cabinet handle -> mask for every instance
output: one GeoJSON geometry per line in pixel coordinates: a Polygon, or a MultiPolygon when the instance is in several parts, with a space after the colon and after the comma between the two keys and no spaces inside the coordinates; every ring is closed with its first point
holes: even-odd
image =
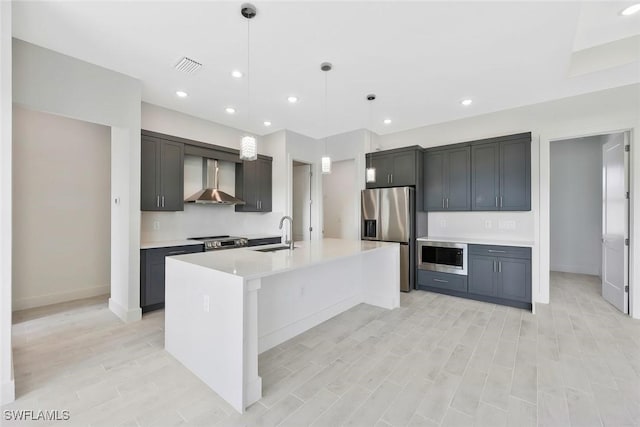
{"type": "Polygon", "coordinates": [[[493,272],[496,272],[496,262],[497,261],[493,260],[493,272]]]}
{"type": "Polygon", "coordinates": [[[495,207],[498,207],[498,196],[496,196],[495,199],[495,207]]]}
{"type": "Polygon", "coordinates": [[[393,174],[390,174],[390,180],[392,184],[393,182],[393,174]]]}
{"type": "Polygon", "coordinates": [[[446,198],[446,207],[448,210],[449,206],[449,200],[450,199],[446,198]]]}
{"type": "Polygon", "coordinates": [[[502,250],[493,250],[489,249],[488,252],[493,253],[506,253],[506,251],[502,250]]]}
{"type": "Polygon", "coordinates": [[[168,254],[165,256],[170,256],[175,255],[188,253],[187,252],[186,250],[180,250],[178,251],[174,251],[167,253],[168,254]]]}
{"type": "Polygon", "coordinates": [[[444,210],[445,206],[445,198],[443,198],[442,201],[442,207],[444,210]]]}
{"type": "Polygon", "coordinates": [[[165,198],[166,197],[162,196],[162,204],[161,202],[163,208],[165,205],[165,198]]]}
{"type": "Polygon", "coordinates": [[[501,272],[501,261],[499,261],[498,264],[498,272],[502,273],[501,272]]]}
{"type": "Polygon", "coordinates": [[[448,281],[447,280],[437,279],[434,278],[433,281],[436,282],[444,283],[448,283],[448,281]]]}
{"type": "Polygon", "coordinates": [[[160,197],[158,194],[157,199],[157,207],[160,207],[160,197]]]}
{"type": "Polygon", "coordinates": [[[500,206],[502,209],[503,205],[503,198],[504,197],[500,196],[500,206]]]}

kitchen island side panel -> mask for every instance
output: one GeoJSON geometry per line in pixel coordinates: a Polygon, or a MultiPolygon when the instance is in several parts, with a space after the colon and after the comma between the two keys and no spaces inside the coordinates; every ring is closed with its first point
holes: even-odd
{"type": "Polygon", "coordinates": [[[245,410],[244,395],[244,303],[245,293],[242,278],[214,270],[173,259],[166,258],[165,349],[174,357],[241,413],[245,410]]]}

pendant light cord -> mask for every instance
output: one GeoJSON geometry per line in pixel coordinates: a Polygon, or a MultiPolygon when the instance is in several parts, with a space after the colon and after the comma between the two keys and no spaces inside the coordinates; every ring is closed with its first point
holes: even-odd
{"type": "Polygon", "coordinates": [[[328,127],[328,71],[324,71],[325,73],[325,88],[324,92],[325,103],[324,107],[325,113],[325,126],[324,151],[325,157],[327,153],[327,149],[328,127]]]}
{"type": "Polygon", "coordinates": [[[247,19],[247,123],[247,127],[250,128],[250,102],[251,104],[250,95],[250,81],[251,77],[250,66],[250,19],[247,19]]]}

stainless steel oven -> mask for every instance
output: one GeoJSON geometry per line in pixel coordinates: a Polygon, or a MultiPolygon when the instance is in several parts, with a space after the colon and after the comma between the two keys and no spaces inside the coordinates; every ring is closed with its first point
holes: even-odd
{"type": "Polygon", "coordinates": [[[463,275],[467,275],[467,244],[463,243],[444,242],[440,242],[418,239],[417,243],[418,249],[418,269],[463,275]]]}

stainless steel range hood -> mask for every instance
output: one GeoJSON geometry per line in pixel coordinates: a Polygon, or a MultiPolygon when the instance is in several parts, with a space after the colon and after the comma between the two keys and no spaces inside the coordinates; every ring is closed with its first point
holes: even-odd
{"type": "Polygon", "coordinates": [[[203,158],[203,176],[202,180],[204,189],[199,191],[186,199],[185,200],[186,203],[210,204],[229,205],[244,205],[245,202],[218,189],[218,183],[219,169],[217,160],[203,158]]]}

